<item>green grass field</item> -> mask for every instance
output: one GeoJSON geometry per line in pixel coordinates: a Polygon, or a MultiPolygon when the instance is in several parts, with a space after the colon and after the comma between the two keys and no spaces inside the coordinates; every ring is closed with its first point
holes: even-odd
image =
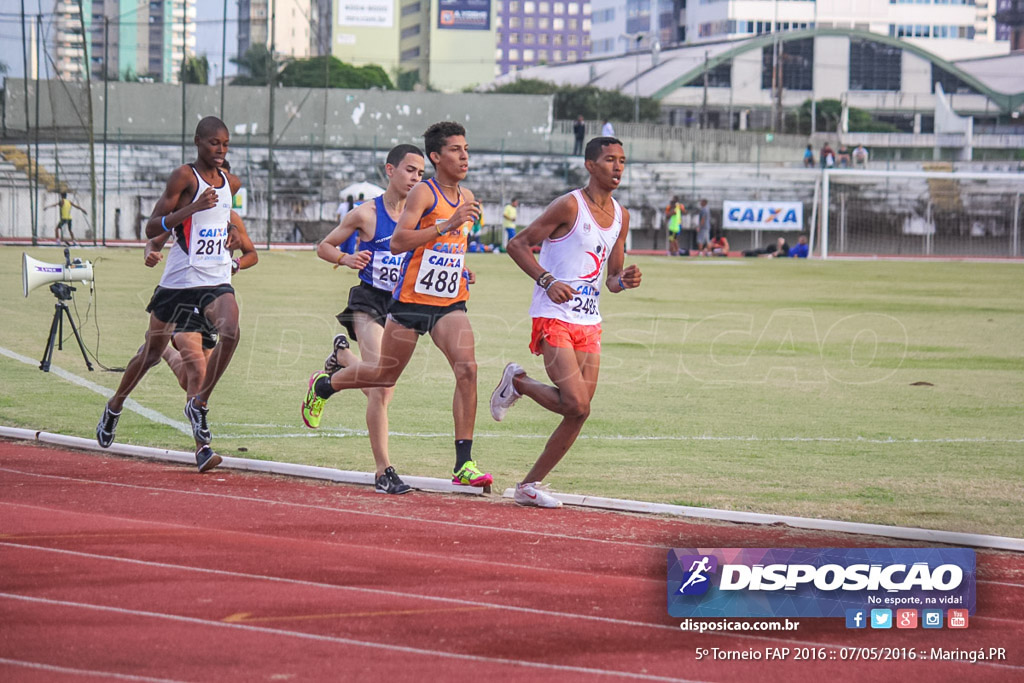
{"type": "MultiPolygon", "coordinates": [[[[630,256],[644,271],[644,287],[621,295],[606,294],[602,307],[605,320],[601,381],[584,434],[548,480],[556,490],[680,504],[1024,537],[1024,266],[1018,263],[845,262],[674,259],[630,256]]],[[[328,403],[320,432],[306,430],[298,413],[309,373],[321,364],[339,327],[334,319],[356,277],[353,271],[333,270],[310,252],[270,252],[235,280],[242,312],[242,341],[210,404],[215,447],[223,454],[370,471],[373,465],[364,424],[365,399],[357,391],[339,395],[328,403]]],[[[479,366],[479,407],[474,454],[502,489],[522,477],[558,420],[524,399],[501,425],[490,420],[486,402],[505,362],[515,360],[539,377],[543,366],[527,351],[530,283],[506,256],[477,254],[468,261],[479,275],[470,302],[479,366]]],[[[391,456],[400,473],[445,477],[452,464],[451,373],[441,354],[425,339],[399,384],[391,412],[391,456]]],[[[88,346],[106,366],[123,366],[141,343],[148,318],[143,309],[161,272],[143,267],[141,249],[76,250],[75,255],[94,261],[98,288],[86,321],[90,293],[80,285],[75,299],[88,346]]],[[[92,438],[104,401],[97,393],[0,354],[0,423],[92,438]]],[[[53,297],[45,287],[21,297],[21,249],[4,248],[0,250],[0,347],[39,360],[53,312],[53,297]]],[[[143,405],[181,422],[184,397],[167,366],[153,369],[132,395],[143,405]]],[[[189,435],[126,411],[118,430],[118,442],[189,450],[189,435]]],[[[87,371],[72,338],[53,364],[113,389],[121,374],[87,371]]],[[[42,248],[27,251],[43,261],[60,261],[60,251],[42,248]]]]}

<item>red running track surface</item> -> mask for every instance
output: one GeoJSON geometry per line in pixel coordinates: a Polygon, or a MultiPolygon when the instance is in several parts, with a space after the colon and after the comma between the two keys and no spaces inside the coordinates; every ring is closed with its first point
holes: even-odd
{"type": "Polygon", "coordinates": [[[1024,556],[1008,553],[978,551],[978,609],[966,631],[851,631],[841,619],[803,619],[797,632],[714,634],[684,633],[666,611],[666,553],[672,547],[828,547],[893,545],[884,539],[565,508],[553,511],[521,508],[504,499],[417,493],[399,497],[378,495],[368,488],[227,471],[199,475],[184,467],[0,441],[0,681],[39,681],[95,679],[200,681],[249,680],[353,680],[422,681],[427,674],[448,681],[497,681],[525,677],[532,681],[688,680],[693,681],[891,680],[916,681],[1003,681],[1024,679],[1024,556]],[[1007,648],[1003,662],[794,660],[795,649],[820,647],[959,648],[1007,648]],[[786,661],[697,661],[697,648],[763,652],[776,646],[792,649],[786,661]]]}

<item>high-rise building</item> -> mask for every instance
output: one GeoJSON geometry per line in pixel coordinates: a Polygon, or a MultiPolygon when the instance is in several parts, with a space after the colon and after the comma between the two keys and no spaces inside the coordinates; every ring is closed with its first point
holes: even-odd
{"type": "Polygon", "coordinates": [[[418,84],[442,90],[456,90],[492,81],[495,74],[497,1],[488,0],[339,0],[335,0],[333,54],[342,61],[356,65],[378,64],[401,88],[418,84]]]}
{"type": "MultiPolygon", "coordinates": [[[[307,58],[314,54],[318,38],[316,29],[318,16],[318,0],[274,0],[274,47],[278,57],[307,58]]],[[[270,0],[238,0],[239,13],[238,54],[243,55],[253,45],[270,45],[270,0]]],[[[329,30],[330,22],[328,17],[327,25],[329,30]]]]}
{"type": "Polygon", "coordinates": [[[568,62],[573,62],[588,56],[590,52],[591,10],[591,0],[495,0],[498,7],[498,20],[495,76],[535,65],[568,62]]]}
{"type": "MultiPolygon", "coordinates": [[[[179,82],[183,53],[194,54],[196,45],[195,0],[151,0],[141,3],[136,0],[93,0],[83,4],[85,33],[88,38],[88,59],[92,77],[101,78],[105,75],[111,79],[138,77],[163,82],[179,82]]],[[[71,80],[84,80],[86,59],[78,1],[58,0],[54,4],[56,69],[60,78],[71,80]]]]}
{"type": "Polygon", "coordinates": [[[997,39],[1004,39],[1009,41],[1011,49],[1015,51],[1024,50],[1024,0],[995,0],[995,27],[997,39]]]}

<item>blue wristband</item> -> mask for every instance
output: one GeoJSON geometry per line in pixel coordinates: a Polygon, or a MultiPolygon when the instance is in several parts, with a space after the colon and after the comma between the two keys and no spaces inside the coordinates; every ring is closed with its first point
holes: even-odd
{"type": "Polygon", "coordinates": [[[624,291],[626,288],[623,281],[621,276],[619,276],[617,281],[619,286],[620,286],[620,291],[624,291]]]}
{"type": "Polygon", "coordinates": [[[164,231],[166,232],[171,230],[171,228],[167,227],[166,222],[166,216],[161,217],[161,225],[164,231]]]}

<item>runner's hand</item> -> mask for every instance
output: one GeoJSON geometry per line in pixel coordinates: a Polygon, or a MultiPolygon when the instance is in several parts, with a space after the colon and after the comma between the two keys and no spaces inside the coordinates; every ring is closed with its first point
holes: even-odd
{"type": "Polygon", "coordinates": [[[566,283],[560,281],[556,281],[550,285],[546,291],[547,295],[551,301],[557,304],[562,304],[572,300],[573,296],[579,294],[579,291],[575,289],[566,283]]]}
{"type": "Polygon", "coordinates": [[[146,254],[145,259],[145,265],[151,268],[156,266],[163,258],[162,252],[157,252],[153,251],[146,254]]]}

